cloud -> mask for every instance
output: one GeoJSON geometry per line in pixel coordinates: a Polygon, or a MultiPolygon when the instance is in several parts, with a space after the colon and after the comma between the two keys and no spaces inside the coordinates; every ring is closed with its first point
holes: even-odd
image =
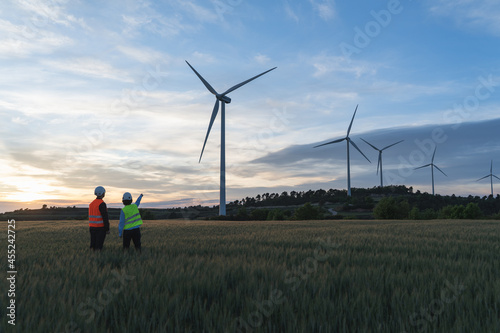
{"type": "Polygon", "coordinates": [[[28,125],[30,121],[29,120],[28,118],[24,117],[18,117],[20,116],[12,118],[12,122],[16,124],[27,125],[28,125]]]}
{"type": "Polygon", "coordinates": [[[168,62],[172,59],[169,55],[144,46],[138,47],[127,46],[123,45],[118,45],[117,49],[128,57],[141,63],[149,64],[163,62],[168,62]]]}
{"type": "MultiPolygon", "coordinates": [[[[67,197],[80,198],[87,188],[101,183],[110,188],[110,198],[118,200],[111,193],[122,193],[126,190],[146,191],[154,196],[154,200],[173,200],[185,197],[205,199],[207,193],[215,191],[210,184],[216,184],[218,168],[210,164],[197,164],[197,158],[201,144],[201,134],[194,153],[191,136],[185,137],[186,121],[193,125],[192,117],[187,113],[156,115],[152,120],[139,114],[131,114],[126,117],[116,117],[101,132],[99,122],[104,118],[75,115],[63,115],[54,119],[52,114],[32,117],[21,116],[19,112],[14,112],[9,126],[3,127],[2,137],[11,139],[1,142],[2,155],[9,159],[4,164],[2,176],[9,187],[16,186],[15,191],[10,190],[9,200],[23,201],[43,199],[50,201],[67,197]],[[124,141],[124,133],[128,133],[124,141]],[[22,136],[15,135],[22,132],[22,136]]],[[[202,130],[206,130],[206,122],[204,118],[202,130]]],[[[157,98],[165,98],[159,91],[157,98]]],[[[213,154],[218,154],[218,149],[213,149],[213,154]]]]}
{"type": "Polygon", "coordinates": [[[453,0],[440,0],[438,1],[432,1],[430,7],[430,12],[434,14],[434,15],[450,17],[455,20],[458,25],[481,30],[487,29],[486,30],[495,35],[500,35],[500,22],[497,17],[500,17],[500,3],[495,0],[463,0],[459,1],[453,0]]]}
{"type": "Polygon", "coordinates": [[[85,57],[87,58],[77,58],[65,60],[47,60],[43,62],[45,65],[61,71],[70,72],[74,74],[96,78],[101,79],[109,79],[124,82],[135,82],[124,71],[116,69],[108,63],[96,58],[85,57]]]}
{"type": "Polygon", "coordinates": [[[258,53],[255,57],[254,55],[254,60],[258,62],[257,63],[261,64],[265,64],[269,63],[270,59],[268,56],[258,53]]]}
{"type": "Polygon", "coordinates": [[[212,23],[216,21],[218,17],[215,11],[205,8],[196,4],[192,1],[180,0],[175,1],[179,9],[180,8],[187,14],[194,18],[198,21],[203,22],[208,22],[212,23]]]}
{"type": "MultiPolygon", "coordinates": [[[[309,0],[310,5],[311,5],[313,10],[322,20],[326,21],[330,21],[336,17],[336,13],[335,4],[334,0],[309,0]]],[[[301,18],[298,13],[302,12],[303,10],[295,8],[296,9],[292,8],[291,2],[287,0],[283,0],[283,9],[286,17],[292,20],[297,23],[301,22],[301,18]]],[[[298,6],[301,4],[298,2],[292,2],[294,6],[298,6]]]]}
{"type": "Polygon", "coordinates": [[[459,88],[457,82],[450,81],[446,81],[425,85],[413,83],[393,81],[380,80],[372,82],[367,85],[366,89],[375,94],[386,94],[387,98],[393,101],[399,101],[397,102],[412,100],[423,97],[436,96],[443,96],[455,93],[459,88]]]}
{"type": "MultiPolygon", "coordinates": [[[[474,182],[489,171],[490,159],[494,160],[494,174],[496,164],[500,169],[500,159],[494,159],[500,151],[500,139],[495,134],[500,124],[500,118],[485,121],[456,124],[419,126],[383,129],[361,133],[351,134],[351,138],[372,162],[371,165],[351,146],[351,171],[358,187],[372,187],[378,185],[378,179],[375,174],[378,153],[359,139],[363,138],[379,149],[403,139],[405,141],[383,152],[384,174],[387,183],[422,187],[422,191],[430,191],[430,170],[413,170],[430,162],[434,150],[437,146],[435,162],[449,177],[435,175],[437,189],[440,183],[442,191],[446,187],[447,194],[465,195],[482,193],[487,196],[487,187],[474,182]],[[464,193],[466,189],[471,193],[464,193]]],[[[281,173],[298,175],[302,172],[311,170],[330,179],[345,179],[346,143],[344,142],[316,148],[313,146],[339,138],[335,137],[307,144],[290,146],[251,161],[262,170],[275,169],[281,173]]]]}
{"type": "Polygon", "coordinates": [[[33,54],[48,54],[53,53],[56,49],[73,44],[73,41],[69,38],[65,36],[48,31],[36,28],[36,29],[31,28],[24,25],[16,25],[8,21],[0,19],[0,31],[7,32],[7,36],[0,39],[0,57],[6,58],[17,57],[26,57],[33,54]]]}
{"type": "Polygon", "coordinates": [[[287,17],[291,19],[297,23],[298,23],[300,19],[299,19],[298,15],[294,12],[290,5],[289,1],[285,0],[284,5],[284,9],[287,16],[287,17]]]}
{"type": "Polygon", "coordinates": [[[316,70],[314,74],[312,74],[316,77],[321,77],[328,74],[333,73],[339,72],[343,73],[354,74],[358,78],[364,75],[376,75],[377,69],[380,65],[374,64],[370,64],[360,61],[353,61],[341,56],[329,56],[323,53],[319,55],[312,58],[312,65],[316,70]]]}
{"type": "Polygon", "coordinates": [[[192,56],[196,59],[202,61],[206,63],[214,63],[216,59],[210,54],[206,53],[198,52],[200,51],[196,51],[192,53],[192,56]]]}
{"type": "Polygon", "coordinates": [[[168,0],[167,3],[170,8],[166,11],[156,9],[157,5],[153,2],[142,2],[126,14],[122,14],[121,18],[126,27],[123,30],[123,35],[135,37],[145,33],[149,34],[152,33],[163,37],[172,38],[179,35],[182,32],[190,32],[198,30],[200,23],[215,23],[218,17],[215,11],[210,10],[191,1],[168,0]],[[190,20],[191,17],[195,20],[190,20]]]}
{"type": "Polygon", "coordinates": [[[164,37],[172,37],[177,35],[186,28],[180,21],[179,18],[173,17],[168,18],[154,12],[139,12],[141,13],[126,15],[122,15],[122,20],[126,24],[122,34],[129,36],[137,36],[144,31],[145,32],[149,32],[164,37]]]}
{"type": "Polygon", "coordinates": [[[76,24],[87,29],[89,28],[83,18],[78,18],[65,12],[66,8],[64,7],[65,1],[54,1],[32,0],[20,0],[15,2],[19,8],[25,11],[33,13],[30,24],[38,27],[47,25],[51,23],[61,24],[68,27],[76,24]]]}
{"type": "Polygon", "coordinates": [[[333,0],[309,0],[312,5],[314,9],[323,20],[328,21],[334,18],[336,14],[335,8],[335,4],[333,0]]]}

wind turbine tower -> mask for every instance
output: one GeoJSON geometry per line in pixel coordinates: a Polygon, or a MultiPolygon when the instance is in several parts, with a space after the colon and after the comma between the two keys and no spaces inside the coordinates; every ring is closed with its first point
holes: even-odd
{"type": "Polygon", "coordinates": [[[496,179],[500,180],[500,178],[493,174],[492,173],[492,162],[491,160],[490,170],[490,174],[483,177],[477,180],[478,181],[479,181],[488,177],[490,177],[491,187],[491,192],[492,198],[494,194],[493,189],[493,177],[498,178],[496,179]]]}
{"type": "Polygon", "coordinates": [[[371,163],[371,162],[363,153],[358,147],[352,140],[349,136],[353,122],[355,116],[357,111],[358,105],[357,105],[354,113],[352,119],[348,128],[346,137],[329,142],[319,145],[312,147],[315,148],[335,143],[341,142],[345,140],[346,140],[347,148],[347,178],[348,196],[351,196],[351,192],[350,171],[350,154],[349,149],[351,144],[356,150],[358,150],[361,154],[367,161],[371,163]]]}
{"type": "Polygon", "coordinates": [[[415,170],[431,166],[432,185],[432,195],[435,195],[434,186],[434,168],[435,168],[445,175],[446,176],[447,176],[439,167],[434,164],[434,159],[437,147],[436,146],[431,160],[431,163],[418,167],[413,170],[415,170]]]}
{"type": "Polygon", "coordinates": [[[367,141],[363,139],[360,140],[362,140],[373,148],[379,152],[377,168],[377,175],[380,168],[380,187],[383,187],[383,182],[382,163],[382,153],[384,150],[389,148],[404,141],[405,140],[401,140],[397,142],[387,146],[381,149],[379,149],[367,141]]]}
{"type": "Polygon", "coordinates": [[[219,105],[221,102],[221,129],[220,174],[220,196],[219,215],[226,215],[226,201],[225,168],[225,105],[230,103],[231,99],[226,95],[259,77],[275,69],[275,67],[249,79],[230,88],[220,95],[186,60],[188,65],[198,77],[209,91],[215,96],[216,100],[211,117],[205,139],[199,160],[200,162],[213,124],[219,110],[219,105]]]}

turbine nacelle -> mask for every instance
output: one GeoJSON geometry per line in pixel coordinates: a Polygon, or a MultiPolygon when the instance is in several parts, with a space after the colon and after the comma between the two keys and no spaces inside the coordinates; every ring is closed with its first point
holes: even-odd
{"type": "Polygon", "coordinates": [[[231,103],[231,98],[230,98],[227,96],[219,94],[217,94],[216,97],[218,100],[227,104],[231,103]]]}

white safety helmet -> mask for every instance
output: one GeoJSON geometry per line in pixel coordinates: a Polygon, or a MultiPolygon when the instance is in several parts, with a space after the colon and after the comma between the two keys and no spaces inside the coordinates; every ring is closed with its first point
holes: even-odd
{"type": "Polygon", "coordinates": [[[132,201],[132,196],[129,192],[125,192],[123,195],[122,201],[128,200],[132,201]]]}
{"type": "Polygon", "coordinates": [[[97,196],[102,196],[104,195],[106,191],[104,187],[100,186],[99,186],[95,188],[94,194],[97,196]]]}

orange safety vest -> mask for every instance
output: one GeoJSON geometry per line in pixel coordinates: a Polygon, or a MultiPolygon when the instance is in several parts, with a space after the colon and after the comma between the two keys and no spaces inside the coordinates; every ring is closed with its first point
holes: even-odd
{"type": "Polygon", "coordinates": [[[101,199],[95,199],[89,206],[89,227],[104,227],[103,217],[101,215],[99,208],[100,204],[104,201],[101,199]]]}

